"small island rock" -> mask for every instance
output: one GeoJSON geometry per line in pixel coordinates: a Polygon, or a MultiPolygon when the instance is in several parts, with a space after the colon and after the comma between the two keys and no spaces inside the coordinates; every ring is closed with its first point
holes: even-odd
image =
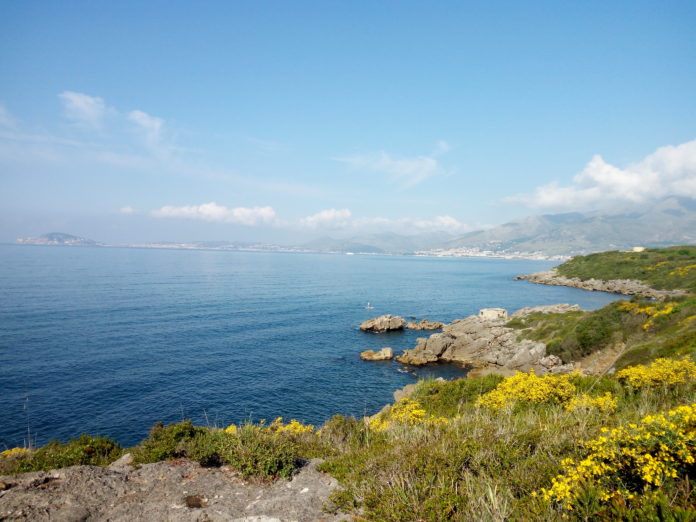
{"type": "Polygon", "coordinates": [[[393,357],[393,350],[389,347],[384,347],[379,352],[372,350],[366,350],[360,353],[361,359],[368,361],[374,361],[391,360],[393,357]]]}
{"type": "Polygon", "coordinates": [[[359,326],[362,331],[378,332],[376,333],[396,330],[402,330],[407,322],[402,318],[398,316],[394,316],[390,314],[387,314],[382,316],[365,321],[359,326]]]}
{"type": "Polygon", "coordinates": [[[444,323],[436,321],[430,321],[426,318],[425,318],[418,322],[412,321],[407,323],[406,326],[407,329],[418,330],[432,330],[441,329],[444,327],[444,323]]]}

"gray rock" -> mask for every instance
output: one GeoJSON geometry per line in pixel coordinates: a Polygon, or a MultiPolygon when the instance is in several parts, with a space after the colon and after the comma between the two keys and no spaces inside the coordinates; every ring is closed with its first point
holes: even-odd
{"type": "Polygon", "coordinates": [[[401,389],[397,390],[393,392],[394,402],[396,403],[402,399],[410,397],[416,390],[417,384],[413,383],[415,384],[410,384],[401,389]]]}
{"type": "Polygon", "coordinates": [[[407,323],[406,326],[407,329],[418,330],[435,330],[444,328],[444,323],[436,321],[430,321],[426,318],[425,318],[418,322],[412,321],[407,323]]]}
{"type": "Polygon", "coordinates": [[[395,330],[400,330],[404,328],[406,322],[403,318],[389,314],[370,319],[361,323],[360,328],[363,331],[368,331],[377,333],[395,330]]]}
{"type": "Polygon", "coordinates": [[[577,305],[570,305],[566,303],[559,303],[561,304],[546,305],[531,307],[526,307],[518,310],[512,314],[511,319],[524,317],[533,313],[565,313],[573,311],[579,311],[582,309],[577,305]]]}
{"type": "MultiPolygon", "coordinates": [[[[505,326],[506,312],[494,308],[495,312],[473,315],[463,319],[456,320],[444,327],[442,332],[434,334],[427,338],[419,338],[415,348],[406,351],[396,359],[400,362],[413,365],[423,365],[434,362],[446,362],[472,366],[479,369],[487,369],[486,373],[498,372],[508,375],[517,371],[527,371],[533,369],[539,374],[554,372],[572,371],[572,367],[568,369],[557,356],[546,356],[546,348],[543,343],[527,340],[517,341],[518,332],[505,326]]],[[[547,307],[536,307],[533,311],[551,311],[555,312],[575,310],[577,307],[566,305],[555,305],[547,307]]]]}
{"type": "Polygon", "coordinates": [[[0,520],[63,521],[144,521],[159,520],[182,521],[218,521],[321,520],[332,521],[349,519],[344,515],[331,515],[322,511],[323,505],[329,503],[328,496],[337,486],[337,480],[316,470],[319,459],[310,461],[290,480],[279,480],[269,485],[251,483],[229,468],[204,468],[195,463],[182,459],[145,465],[124,472],[90,466],[78,466],[46,472],[29,473],[12,477],[0,477],[1,481],[15,484],[12,488],[0,492],[0,520]]]}

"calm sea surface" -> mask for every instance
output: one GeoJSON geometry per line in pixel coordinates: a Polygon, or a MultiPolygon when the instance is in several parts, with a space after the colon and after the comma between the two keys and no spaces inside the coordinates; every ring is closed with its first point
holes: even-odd
{"type": "MultiPolygon", "coordinates": [[[[360,332],[357,325],[365,319],[387,313],[446,321],[470,315],[485,307],[503,307],[512,310],[525,306],[569,302],[591,310],[618,298],[613,295],[511,280],[515,275],[546,269],[555,263],[517,260],[424,258],[387,256],[364,256],[0,245],[0,449],[25,444],[28,428],[35,443],[42,444],[53,438],[65,439],[85,432],[112,436],[125,446],[140,442],[155,421],[173,422],[189,417],[196,423],[224,426],[250,419],[284,417],[319,424],[335,413],[354,415],[373,414],[389,401],[394,390],[417,380],[414,376],[396,371],[402,366],[394,362],[362,362],[359,351],[390,346],[397,351],[413,347],[420,332],[407,332],[376,335],[360,332]],[[369,300],[374,309],[364,309],[369,300]]],[[[460,377],[464,371],[452,365],[419,370],[418,376],[460,377]]]]}

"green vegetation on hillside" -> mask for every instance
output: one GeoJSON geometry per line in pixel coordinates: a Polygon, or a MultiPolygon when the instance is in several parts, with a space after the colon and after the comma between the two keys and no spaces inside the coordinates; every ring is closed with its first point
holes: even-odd
{"type": "MultiPolygon", "coordinates": [[[[421,380],[413,395],[367,421],[336,415],[317,431],[296,421],[250,424],[223,429],[196,427],[187,421],[168,426],[157,425],[140,445],[129,450],[139,463],[186,457],[207,466],[229,465],[247,476],[262,479],[290,476],[302,458],[325,457],[320,469],[337,477],[341,485],[327,509],[349,511],[366,520],[554,520],[558,519],[695,520],[696,507],[696,364],[686,359],[657,361],[649,366],[632,367],[614,376],[584,377],[577,374],[539,377],[532,373],[506,378],[494,376],[445,382],[421,380]]],[[[63,446],[56,443],[35,451],[9,450],[0,454],[0,469],[3,473],[87,463],[105,465],[123,452],[106,439],[82,437],[63,446]],[[85,460],[87,455],[99,455],[98,460],[85,460]]]]}
{"type": "Polygon", "coordinates": [[[609,280],[624,279],[632,279],[642,281],[656,289],[685,289],[696,294],[696,246],[677,246],[665,248],[653,248],[640,252],[611,251],[576,257],[558,266],[557,270],[559,274],[568,277],[575,277],[582,280],[595,279],[609,280]]]}
{"type": "Polygon", "coordinates": [[[544,342],[547,346],[547,353],[557,355],[566,363],[578,360],[600,349],[621,343],[623,354],[617,363],[617,369],[630,364],[643,363],[658,357],[672,357],[691,354],[696,356],[696,298],[691,297],[665,302],[658,302],[635,298],[629,301],[617,301],[595,311],[581,311],[558,314],[536,313],[512,320],[506,325],[520,330],[519,338],[544,342]]]}

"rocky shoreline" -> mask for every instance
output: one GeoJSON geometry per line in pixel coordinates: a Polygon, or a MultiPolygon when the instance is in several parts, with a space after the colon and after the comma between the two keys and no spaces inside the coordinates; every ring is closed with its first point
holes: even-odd
{"type": "Polygon", "coordinates": [[[619,280],[606,280],[594,279],[582,280],[578,278],[571,278],[560,275],[555,268],[549,270],[526,275],[518,275],[514,280],[527,280],[534,283],[557,286],[565,286],[594,291],[600,291],[620,294],[625,295],[633,295],[650,298],[658,300],[663,300],[672,297],[687,295],[687,292],[683,290],[659,290],[651,287],[640,281],[627,279],[619,280]]]}
{"type": "Polygon", "coordinates": [[[546,354],[546,347],[544,343],[527,340],[517,341],[518,331],[505,326],[508,320],[521,317],[535,312],[548,313],[562,313],[579,310],[578,305],[558,304],[520,309],[509,317],[506,310],[497,308],[480,310],[479,314],[454,321],[443,328],[442,332],[434,334],[427,338],[419,338],[415,348],[404,351],[403,355],[396,358],[400,363],[416,366],[442,362],[470,366],[479,371],[509,375],[519,371],[535,370],[540,375],[548,373],[567,373],[574,370],[573,364],[565,364],[556,356],[546,354]]]}
{"type": "MultiPolygon", "coordinates": [[[[501,308],[482,309],[479,314],[456,320],[449,324],[438,323],[443,331],[431,335],[427,338],[418,338],[416,348],[404,350],[402,355],[395,357],[398,362],[411,366],[422,366],[432,363],[451,363],[474,368],[479,373],[498,373],[504,375],[511,375],[518,371],[534,370],[540,375],[548,373],[566,373],[574,370],[574,364],[564,364],[558,356],[546,354],[546,347],[544,343],[527,340],[517,341],[518,331],[505,326],[510,319],[523,317],[532,313],[563,313],[579,310],[577,305],[558,304],[524,308],[509,316],[506,310],[501,308]]],[[[387,324],[403,326],[403,319],[397,316],[386,315],[363,322],[360,330],[367,331],[388,331],[387,324]],[[379,330],[374,329],[374,325],[383,325],[379,330]]],[[[393,359],[393,351],[390,347],[378,351],[368,350],[361,352],[360,357],[368,361],[381,361],[393,359]]]]}

